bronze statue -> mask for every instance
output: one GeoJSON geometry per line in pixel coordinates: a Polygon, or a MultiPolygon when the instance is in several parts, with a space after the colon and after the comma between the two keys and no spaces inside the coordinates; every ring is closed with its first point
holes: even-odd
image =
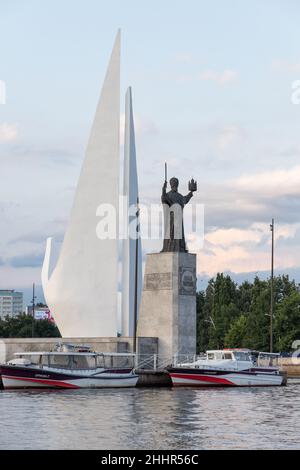
{"type": "Polygon", "coordinates": [[[183,218],[183,210],[185,205],[189,202],[193,195],[193,192],[197,191],[197,182],[193,179],[190,181],[188,186],[189,192],[186,196],[184,196],[178,192],[179,180],[174,177],[170,179],[171,190],[166,193],[167,185],[167,179],[165,176],[165,181],[162,190],[161,200],[164,207],[164,239],[162,252],[187,252],[184,233],[183,218]]]}

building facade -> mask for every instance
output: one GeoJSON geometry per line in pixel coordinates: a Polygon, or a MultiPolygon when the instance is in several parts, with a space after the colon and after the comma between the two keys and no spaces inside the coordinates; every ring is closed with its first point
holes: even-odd
{"type": "Polygon", "coordinates": [[[7,316],[15,316],[23,312],[23,292],[16,292],[13,290],[0,290],[0,318],[3,318],[7,316]]]}

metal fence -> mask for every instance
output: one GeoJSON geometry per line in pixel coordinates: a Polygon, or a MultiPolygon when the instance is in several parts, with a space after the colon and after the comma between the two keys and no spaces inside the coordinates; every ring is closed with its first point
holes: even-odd
{"type": "Polygon", "coordinates": [[[186,364],[186,365],[190,364],[194,362],[198,359],[203,359],[203,356],[191,355],[177,354],[172,357],[164,356],[156,354],[149,354],[147,355],[137,354],[135,358],[135,368],[141,370],[162,370],[171,365],[182,365],[186,364]]]}

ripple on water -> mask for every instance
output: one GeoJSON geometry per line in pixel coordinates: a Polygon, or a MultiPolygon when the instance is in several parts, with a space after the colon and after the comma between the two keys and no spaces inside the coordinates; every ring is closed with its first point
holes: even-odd
{"type": "Polygon", "coordinates": [[[292,381],[287,387],[261,388],[246,388],[160,389],[152,388],[138,389],[35,391],[0,391],[0,449],[173,449],[251,449],[282,448],[299,449],[300,422],[299,418],[300,402],[300,382],[292,381]]]}

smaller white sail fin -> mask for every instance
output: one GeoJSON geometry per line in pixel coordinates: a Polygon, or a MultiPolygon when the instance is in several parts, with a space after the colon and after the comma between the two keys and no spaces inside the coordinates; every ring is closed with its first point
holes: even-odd
{"type": "MultiPolygon", "coordinates": [[[[136,259],[136,240],[125,236],[123,243],[122,283],[122,336],[134,336],[134,317],[135,295],[137,294],[137,305],[139,306],[141,293],[142,275],[141,239],[138,240],[138,249],[137,272],[138,279],[137,286],[137,293],[135,291],[136,259]]],[[[135,135],[131,87],[129,87],[126,94],[125,113],[125,134],[124,157],[124,181],[123,186],[124,206],[124,216],[127,219],[124,226],[130,225],[134,227],[136,222],[135,209],[128,214],[129,208],[136,206],[139,195],[138,190],[138,180],[136,154],[135,135]]]]}

